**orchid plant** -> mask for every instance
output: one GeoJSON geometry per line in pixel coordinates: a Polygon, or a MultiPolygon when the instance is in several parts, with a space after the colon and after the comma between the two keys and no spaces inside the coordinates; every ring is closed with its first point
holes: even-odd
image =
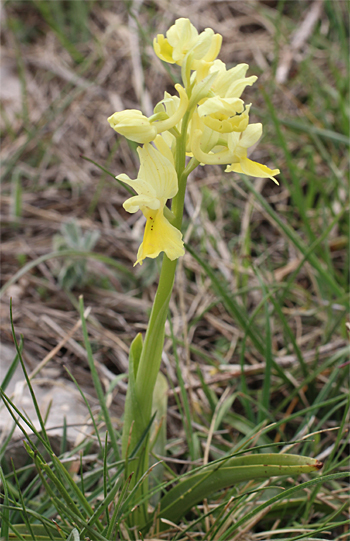
{"type": "MultiPolygon", "coordinates": [[[[141,167],[136,179],[130,179],[125,173],[115,177],[135,190],[135,194],[124,202],[124,209],[130,213],[142,212],[146,219],[143,240],[138,250],[135,263],[142,265],[146,258],[156,258],[164,251],[158,286],[145,338],[138,334],[130,347],[129,366],[129,381],[126,401],[122,442],[122,453],[126,463],[126,476],[133,474],[130,487],[138,491],[140,504],[132,515],[132,523],[143,529],[149,520],[146,472],[149,467],[148,433],[152,416],[152,407],[161,361],[168,307],[173,287],[177,261],[185,252],[181,229],[187,178],[196,167],[211,164],[226,164],[225,172],[235,172],[262,178],[269,178],[278,184],[275,178],[279,171],[248,159],[248,150],[262,137],[261,123],[248,124],[251,104],[245,104],[241,97],[245,88],[255,83],[257,76],[246,77],[248,64],[240,64],[230,69],[218,58],[223,36],[208,28],[200,34],[188,19],[180,18],[170,27],[165,36],[160,34],[153,40],[155,54],[164,62],[181,66],[182,85],[175,84],[176,96],[165,92],[164,97],[154,108],[154,114],[148,118],[137,110],[126,110],[114,113],[107,120],[116,132],[141,145],[137,149],[141,167]],[[130,464],[128,458],[134,449],[138,449],[130,464]],[[171,199],[171,210],[166,204],[171,199]],[[143,441],[143,448],[137,447],[143,441]]],[[[312,459],[291,455],[251,455],[247,457],[231,458],[220,467],[208,468],[182,482],[165,496],[160,505],[160,517],[177,520],[189,507],[211,492],[239,481],[285,473],[291,474],[303,471],[314,471],[320,466],[312,459]]]]}

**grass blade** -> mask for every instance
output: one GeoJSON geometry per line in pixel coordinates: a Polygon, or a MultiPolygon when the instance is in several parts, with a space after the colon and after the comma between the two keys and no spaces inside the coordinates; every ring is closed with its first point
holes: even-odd
{"type": "Polygon", "coordinates": [[[106,403],[105,398],[102,387],[93,358],[91,346],[89,341],[84,313],[84,308],[83,297],[80,295],[79,300],[80,315],[82,323],[82,328],[85,348],[87,353],[88,361],[94,385],[103,414],[107,429],[110,436],[113,449],[115,457],[115,460],[119,460],[120,456],[118,448],[114,429],[109,413],[106,403]]]}
{"type": "MultiPolygon", "coordinates": [[[[317,271],[319,275],[337,297],[341,301],[344,295],[344,292],[327,272],[322,265],[314,253],[309,251],[307,247],[302,240],[292,228],[281,220],[276,212],[274,211],[261,194],[256,191],[252,183],[243,175],[241,177],[244,183],[250,192],[252,192],[262,207],[300,252],[306,257],[309,262],[317,271]]],[[[345,306],[349,306],[349,302],[347,302],[345,306]]]]}
{"type": "Polygon", "coordinates": [[[248,317],[243,307],[238,305],[232,296],[229,296],[227,292],[228,288],[224,287],[211,268],[195,251],[192,247],[187,244],[184,245],[186,249],[202,267],[211,280],[215,290],[228,311],[232,316],[235,319],[250,338],[252,342],[259,352],[264,356],[265,354],[265,349],[263,343],[255,332],[248,326],[248,317]]]}

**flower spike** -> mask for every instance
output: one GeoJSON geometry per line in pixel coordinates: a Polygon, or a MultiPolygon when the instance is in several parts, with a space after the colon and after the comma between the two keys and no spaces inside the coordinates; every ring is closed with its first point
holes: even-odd
{"type": "Polygon", "coordinates": [[[154,108],[154,114],[148,118],[139,111],[132,109],[114,113],[108,120],[112,128],[129,139],[145,146],[137,149],[140,159],[140,167],[137,179],[133,180],[123,174],[116,177],[135,189],[136,195],[126,200],[123,206],[127,212],[133,213],[141,210],[146,218],[146,223],[143,241],[138,251],[136,263],[142,263],[146,257],[155,258],[160,252],[164,252],[173,261],[185,253],[181,233],[172,223],[181,224],[183,208],[179,201],[183,199],[184,187],[189,169],[200,164],[218,164],[226,166],[225,172],[233,171],[256,177],[270,178],[278,184],[274,176],[280,173],[278,169],[271,169],[248,158],[248,149],[256,143],[262,134],[262,124],[249,124],[250,104],[245,104],[241,97],[245,88],[254,84],[257,79],[256,75],[246,76],[249,66],[243,63],[229,69],[218,57],[223,37],[208,27],[200,34],[187,18],[178,18],[165,35],[159,34],[153,43],[155,53],[163,61],[180,66],[183,85],[174,85],[178,95],[164,93],[164,97],[154,108]],[[173,207],[174,215],[166,206],[167,200],[175,197],[178,192],[178,182],[181,182],[179,198],[175,199],[173,207]],[[186,168],[186,157],[192,158],[191,168],[186,168]]]}

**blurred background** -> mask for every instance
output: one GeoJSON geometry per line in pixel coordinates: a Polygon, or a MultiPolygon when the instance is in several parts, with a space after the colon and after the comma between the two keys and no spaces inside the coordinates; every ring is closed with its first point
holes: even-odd
{"type": "MultiPolygon", "coordinates": [[[[3,353],[11,342],[9,300],[12,296],[15,331],[24,336],[23,355],[30,371],[46,358],[40,376],[48,383],[69,380],[63,366],[67,367],[93,401],[94,395],[80,328],[68,334],[79,321],[78,296],[84,296],[89,334],[97,367],[115,413],[118,427],[127,381],[116,377],[127,372],[128,346],[137,332],[144,332],[156,285],[159,261],[147,259],[142,267],[133,268],[144,225],[143,216],[126,214],[121,205],[128,195],[112,177],[123,172],[135,179],[139,166],[134,144],[117,135],[110,127],[106,117],[125,108],[140,109],[149,116],[165,90],[172,93],[181,73],[177,66],[166,66],[153,54],[152,37],[167,30],[178,17],[188,17],[200,32],[208,26],[224,36],[220,58],[230,67],[242,62],[250,64],[248,75],[258,75],[257,83],[242,95],[246,103],[252,103],[251,122],[263,122],[264,136],[250,157],[256,161],[281,170],[279,187],[267,179],[253,179],[249,187],[241,176],[225,172],[218,166],[199,168],[190,176],[185,208],[183,235],[195,254],[187,253],[179,262],[176,288],[171,304],[172,328],[168,326],[163,367],[177,393],[176,361],[192,388],[190,402],[203,423],[228,384],[239,393],[231,429],[242,431],[241,414],[251,426],[265,418],[268,407],[272,416],[314,403],[322,390],[324,399],[343,395],[347,382],[346,315],[348,311],[348,144],[349,140],[348,1],[235,1],[219,0],[71,1],[21,0],[1,3],[1,278],[3,286],[1,304],[3,353]],[[237,378],[239,365],[244,366],[245,378],[237,378]]],[[[178,438],[177,457],[185,445],[174,398],[170,397],[169,436],[178,438]]],[[[297,433],[305,418],[292,421],[285,429],[287,438],[297,433]]],[[[323,426],[335,427],[344,411],[341,406],[323,426]]]]}

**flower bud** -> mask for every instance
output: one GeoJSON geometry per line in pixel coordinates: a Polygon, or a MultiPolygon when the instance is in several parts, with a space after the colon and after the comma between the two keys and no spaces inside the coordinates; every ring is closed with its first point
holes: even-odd
{"type": "Polygon", "coordinates": [[[137,143],[143,144],[154,140],[157,134],[157,130],[151,123],[147,117],[142,114],[139,110],[130,109],[115,113],[108,118],[108,121],[111,127],[118,133],[124,136],[128,139],[137,143]]]}

